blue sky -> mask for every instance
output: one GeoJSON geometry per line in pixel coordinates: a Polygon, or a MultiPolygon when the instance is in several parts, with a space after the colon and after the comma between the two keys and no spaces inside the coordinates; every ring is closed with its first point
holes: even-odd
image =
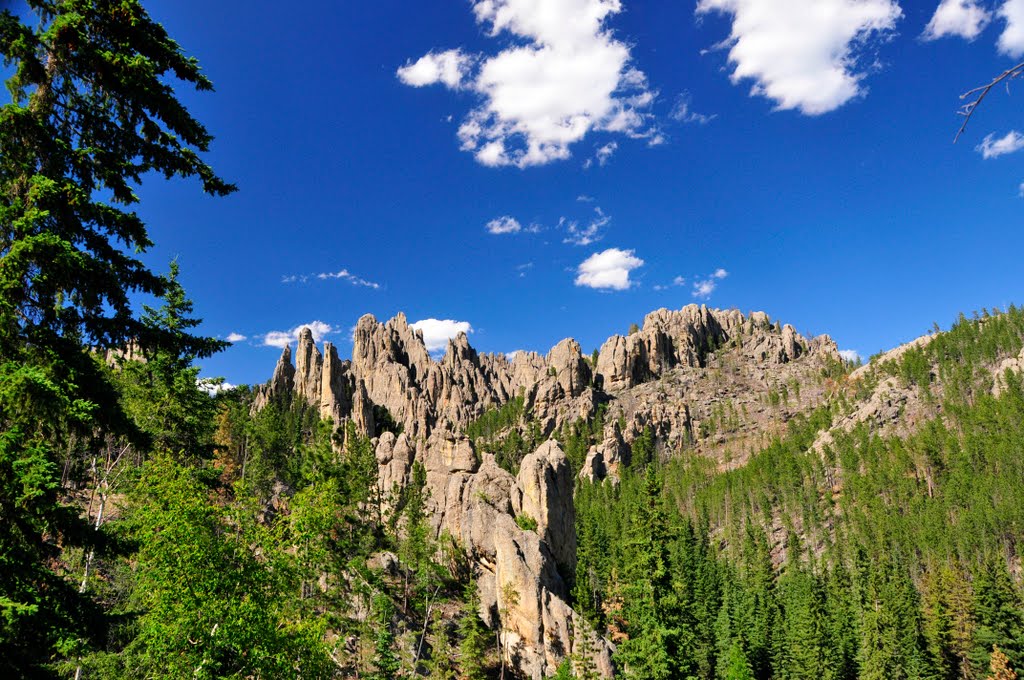
{"type": "Polygon", "coordinates": [[[960,93],[1014,64],[1024,49],[1024,0],[947,0],[936,18],[937,0],[722,0],[682,1],[551,0],[312,2],[293,12],[274,2],[154,0],[147,6],[213,79],[217,92],[181,95],[217,137],[208,159],[241,190],[227,199],[205,198],[194,183],[152,179],[142,188],[140,209],[157,244],[145,257],[157,269],[176,257],[207,334],[246,336],[202,367],[236,384],[266,381],[288,331],[312,321],[347,355],[350,329],[363,313],[468,323],[472,345],[483,351],[546,350],[563,337],[576,337],[588,352],[653,309],[696,303],[766,312],[806,333],[831,333],[841,347],[869,355],[951,322],[958,312],[1024,302],[1022,209],[1023,141],[1010,133],[1024,128],[1016,89],[994,91],[955,146],[960,93]],[[988,159],[980,145],[991,134],[988,159]]]}

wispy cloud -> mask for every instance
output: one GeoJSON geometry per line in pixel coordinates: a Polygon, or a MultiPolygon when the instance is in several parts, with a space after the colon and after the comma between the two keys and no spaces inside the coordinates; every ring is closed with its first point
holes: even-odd
{"type": "Polygon", "coordinates": [[[592,218],[584,223],[563,217],[559,221],[558,226],[566,231],[566,235],[562,242],[579,246],[589,245],[602,239],[604,235],[604,230],[611,221],[611,217],[605,214],[599,206],[595,206],[592,218]]]}
{"type": "Polygon", "coordinates": [[[247,336],[236,332],[232,332],[226,336],[226,341],[232,343],[241,342],[246,340],[247,336]]]}
{"type": "Polygon", "coordinates": [[[596,162],[599,166],[603,167],[607,164],[618,148],[618,142],[612,141],[597,148],[593,157],[586,160],[583,165],[584,169],[589,169],[596,162]]]}
{"type": "Polygon", "coordinates": [[[1024,135],[1014,130],[1012,130],[1002,137],[996,138],[994,133],[988,134],[976,148],[976,151],[982,154],[983,158],[989,159],[1016,152],[1024,148],[1024,135]]]}
{"type": "Polygon", "coordinates": [[[516,269],[520,278],[524,278],[527,276],[527,272],[533,269],[534,265],[534,262],[530,262],[524,263],[516,266],[516,269]]]}
{"type": "Polygon", "coordinates": [[[296,283],[305,284],[315,280],[325,281],[330,280],[340,280],[345,281],[355,286],[369,288],[374,290],[378,290],[382,287],[381,284],[365,279],[353,274],[345,268],[335,272],[324,272],[309,274],[300,274],[286,275],[282,277],[281,282],[287,284],[296,283]]]}
{"type": "Polygon", "coordinates": [[[522,229],[521,224],[513,217],[506,215],[490,220],[485,226],[486,230],[491,234],[496,235],[519,233],[522,229]]]}
{"type": "Polygon", "coordinates": [[[667,290],[673,287],[680,287],[685,285],[686,279],[682,276],[677,276],[673,278],[672,282],[668,284],[664,284],[654,285],[653,288],[656,291],[662,291],[667,290]]]}
{"type": "Polygon", "coordinates": [[[846,361],[855,362],[855,363],[861,361],[861,356],[858,351],[851,349],[845,349],[839,351],[840,356],[846,361]]]}
{"type": "Polygon", "coordinates": [[[859,54],[871,47],[871,38],[884,39],[891,35],[902,12],[897,0],[788,0],[784,2],[767,2],[763,0],[699,0],[696,11],[700,15],[716,12],[732,15],[731,35],[721,44],[729,48],[728,59],[733,68],[730,79],[734,82],[753,81],[750,94],[769,98],[781,110],[797,110],[806,115],[820,115],[836,109],[866,92],[862,82],[867,73],[859,54]]]}
{"type": "Polygon", "coordinates": [[[644,265],[644,261],[635,255],[635,251],[611,248],[592,255],[578,265],[575,285],[597,289],[624,290],[628,289],[634,284],[630,279],[630,272],[644,265]]]}
{"type": "Polygon", "coordinates": [[[473,328],[469,321],[459,321],[448,319],[443,319],[428,318],[411,323],[410,327],[423,333],[424,344],[428,352],[434,353],[446,348],[449,339],[453,339],[460,333],[473,334],[473,328]]]}
{"type": "Polygon", "coordinates": [[[697,112],[692,109],[692,98],[689,92],[683,92],[677,98],[670,115],[673,120],[688,124],[693,124],[704,125],[712,121],[717,118],[717,114],[705,114],[697,112]]]}
{"type": "Polygon", "coordinates": [[[305,323],[286,331],[270,331],[263,336],[263,345],[282,348],[298,340],[299,335],[303,328],[309,328],[312,334],[314,341],[318,343],[326,336],[333,333],[337,330],[331,325],[318,320],[305,323]]]}
{"type": "Polygon", "coordinates": [[[693,289],[692,293],[693,297],[700,299],[708,299],[716,289],[719,281],[727,277],[728,273],[725,269],[719,268],[707,277],[698,279],[693,282],[693,289]]]}
{"type": "Polygon", "coordinates": [[[196,384],[197,388],[211,396],[214,396],[219,393],[233,389],[237,386],[226,381],[222,378],[196,378],[196,384]]]}
{"type": "Polygon", "coordinates": [[[417,87],[439,83],[451,89],[473,92],[479,100],[469,112],[457,130],[462,149],[473,154],[478,162],[486,166],[536,166],[571,157],[570,147],[595,130],[648,139],[657,133],[649,109],[655,97],[644,74],[634,66],[629,45],[616,39],[605,22],[623,9],[619,0],[473,0],[471,7],[477,22],[484,26],[490,38],[510,40],[494,56],[465,54],[460,49],[432,52],[397,69],[396,75],[403,83],[417,87]]]}
{"type": "Polygon", "coordinates": [[[453,49],[442,52],[430,52],[414,62],[409,63],[398,69],[397,74],[400,80],[407,85],[418,87],[441,83],[452,89],[460,89],[465,85],[464,81],[469,75],[475,58],[457,49],[453,49]]]}

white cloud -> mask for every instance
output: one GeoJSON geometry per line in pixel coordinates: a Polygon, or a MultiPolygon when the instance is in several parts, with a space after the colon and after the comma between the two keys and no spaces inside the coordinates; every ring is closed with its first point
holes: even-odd
{"type": "Polygon", "coordinates": [[[527,272],[533,269],[534,266],[534,262],[530,262],[524,263],[515,267],[518,272],[519,278],[524,278],[527,276],[527,272]]]}
{"type": "Polygon", "coordinates": [[[1002,137],[996,139],[994,133],[988,134],[976,148],[976,151],[982,154],[983,158],[989,159],[1016,152],[1024,148],[1024,135],[1014,130],[1012,130],[1002,137]]]}
{"type": "Polygon", "coordinates": [[[283,348],[298,339],[300,333],[303,328],[309,328],[312,333],[314,341],[318,343],[326,336],[336,331],[331,325],[318,320],[297,326],[287,331],[272,331],[264,335],[263,340],[263,345],[283,348]]]}
{"type": "Polygon", "coordinates": [[[353,274],[346,269],[342,269],[335,272],[325,272],[310,274],[305,274],[287,275],[282,277],[282,283],[288,284],[293,283],[300,283],[304,284],[314,280],[343,280],[355,286],[366,287],[375,290],[379,290],[382,286],[378,283],[367,280],[353,274]]]}
{"type": "Polygon", "coordinates": [[[927,40],[933,40],[948,36],[956,36],[971,40],[975,39],[985,27],[991,18],[991,14],[986,10],[977,4],[975,0],[942,0],[924,31],[923,38],[927,40]]]}
{"type": "Polygon", "coordinates": [[[486,225],[486,230],[491,234],[497,235],[519,233],[522,229],[520,223],[512,217],[506,215],[490,220],[486,225]]]}
{"type": "Polygon", "coordinates": [[[728,272],[722,268],[718,268],[712,275],[713,278],[718,279],[723,279],[728,276],[728,272]]]}
{"type": "Polygon", "coordinates": [[[656,291],[662,291],[667,290],[673,287],[680,287],[686,284],[686,279],[682,276],[676,276],[670,284],[653,285],[653,289],[656,291]]]}
{"type": "Polygon", "coordinates": [[[558,225],[566,230],[567,236],[563,239],[563,243],[581,246],[589,245],[603,238],[605,228],[611,221],[611,217],[605,214],[600,207],[594,207],[595,214],[590,221],[582,226],[578,220],[570,220],[564,217],[560,218],[558,225]]]}
{"type": "Polygon", "coordinates": [[[473,15],[493,39],[506,35],[513,42],[493,56],[470,56],[458,50],[430,54],[397,70],[400,81],[417,86],[440,82],[453,89],[469,89],[480,97],[458,129],[462,149],[473,153],[481,165],[529,167],[569,158],[571,146],[593,131],[621,133],[631,137],[649,137],[655,134],[648,110],[655,97],[643,73],[633,66],[629,47],[614,37],[604,22],[622,10],[621,0],[472,0],[473,15]]]}
{"type": "Polygon", "coordinates": [[[708,299],[718,285],[714,279],[696,280],[693,285],[693,296],[700,299],[708,299]]]}
{"type": "Polygon", "coordinates": [[[848,349],[838,351],[840,355],[844,360],[851,362],[857,362],[861,361],[861,356],[856,350],[848,349]]]}
{"type": "Polygon", "coordinates": [[[796,109],[807,115],[818,115],[834,110],[865,91],[861,84],[864,74],[856,54],[858,48],[863,48],[871,37],[891,33],[902,12],[896,0],[699,0],[696,11],[698,15],[717,11],[733,15],[731,34],[723,44],[729,47],[728,59],[734,68],[730,77],[733,82],[753,80],[751,94],[770,98],[780,110],[796,109]]]}
{"type": "Polygon", "coordinates": [[[1005,21],[1006,25],[998,40],[998,48],[1001,53],[1014,57],[1018,57],[1024,54],[1024,0],[1006,0],[998,11],[998,15],[1005,21]]]}
{"type": "Polygon", "coordinates": [[[622,250],[615,247],[592,255],[585,260],[578,266],[575,285],[599,289],[625,290],[631,287],[630,272],[644,264],[643,260],[635,256],[633,250],[622,250]]]}
{"type": "Polygon", "coordinates": [[[397,70],[397,76],[404,83],[411,86],[418,87],[441,83],[450,88],[455,89],[461,88],[464,80],[472,66],[473,58],[456,49],[438,53],[430,52],[413,63],[408,63],[397,70]]]}
{"type": "Polygon", "coordinates": [[[247,336],[236,332],[232,332],[226,337],[226,341],[232,343],[240,342],[246,340],[247,336]]]}
{"type": "Polygon", "coordinates": [[[196,381],[197,388],[211,396],[215,396],[218,393],[233,389],[237,386],[226,381],[222,378],[197,378],[196,381]]]}
{"type": "Polygon", "coordinates": [[[618,148],[618,143],[613,141],[599,147],[596,151],[594,157],[586,160],[584,163],[584,168],[589,169],[595,161],[602,167],[606,165],[618,148]]]}
{"type": "Polygon", "coordinates": [[[422,331],[424,343],[427,350],[432,353],[446,348],[448,340],[454,338],[460,333],[470,334],[474,330],[468,321],[457,321],[448,319],[442,320],[429,318],[409,324],[411,328],[422,331]]]}
{"type": "Polygon", "coordinates": [[[678,96],[675,104],[670,114],[670,118],[683,123],[704,125],[717,118],[717,114],[704,114],[696,112],[692,108],[692,99],[689,92],[684,92],[678,96]]]}

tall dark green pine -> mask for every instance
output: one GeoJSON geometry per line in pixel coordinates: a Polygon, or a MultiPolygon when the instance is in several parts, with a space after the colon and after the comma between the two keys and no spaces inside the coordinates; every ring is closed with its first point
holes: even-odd
{"type": "Polygon", "coordinates": [[[131,352],[119,354],[109,377],[121,396],[121,403],[126,413],[148,438],[148,446],[154,450],[167,452],[179,458],[202,459],[212,455],[212,440],[216,403],[198,384],[199,367],[193,364],[196,359],[206,358],[227,347],[229,343],[211,338],[191,338],[183,344],[181,339],[202,322],[192,316],[193,304],[180,284],[178,263],[173,261],[165,281],[163,305],[158,308],[144,306],[143,320],[145,334],[130,346],[131,352]]]}
{"type": "Polygon", "coordinates": [[[660,477],[653,468],[648,466],[641,496],[632,509],[626,554],[630,557],[624,569],[623,612],[627,628],[628,639],[620,643],[616,651],[616,660],[625,670],[626,677],[656,680],[685,677],[692,673],[692,632],[684,624],[682,607],[673,582],[669,550],[672,541],[664,508],[660,477]]]}
{"type": "Polygon", "coordinates": [[[777,677],[788,680],[816,680],[821,677],[824,669],[833,667],[831,649],[827,639],[826,614],[823,592],[817,579],[807,567],[791,562],[780,581],[779,589],[782,608],[782,624],[776,643],[778,652],[776,667],[777,677]]]}
{"type": "MultiPolygon", "coordinates": [[[[167,281],[148,269],[136,254],[151,245],[144,222],[130,208],[143,177],[153,171],[166,177],[198,177],[207,193],[223,195],[233,190],[200,158],[212,137],[175,97],[172,80],[209,91],[212,84],[136,0],[23,0],[20,13],[0,12],[0,55],[14,73],[7,83],[12,99],[0,109],[0,433],[0,592],[0,675],[28,678],[44,674],[49,663],[78,654],[89,639],[87,606],[52,572],[56,546],[83,545],[101,534],[86,531],[58,498],[62,462],[97,445],[95,433],[137,434],[121,409],[95,353],[155,339],[130,304],[133,294],[164,295],[167,281]]],[[[205,344],[185,331],[173,338],[185,353],[205,344]]]]}
{"type": "Polygon", "coordinates": [[[993,646],[997,646],[1008,658],[1013,668],[1024,668],[1024,610],[1019,593],[1015,587],[1008,572],[1004,558],[1000,554],[987,559],[975,577],[974,588],[974,611],[976,620],[975,645],[971,655],[972,662],[978,672],[987,669],[993,646]]]}
{"type": "Polygon", "coordinates": [[[480,600],[476,581],[471,579],[465,590],[462,610],[460,616],[458,627],[461,640],[458,649],[460,677],[466,680],[483,680],[486,676],[484,660],[488,643],[488,635],[479,614],[480,606],[480,600]]]}
{"type": "Polygon", "coordinates": [[[780,616],[775,585],[775,575],[769,547],[764,532],[748,523],[743,541],[742,560],[745,567],[737,588],[734,618],[737,632],[741,637],[747,657],[757,678],[766,679],[773,676],[772,657],[775,643],[774,639],[779,629],[780,616]]]}
{"type": "Polygon", "coordinates": [[[841,556],[837,556],[836,562],[828,572],[825,585],[825,613],[828,639],[832,657],[832,665],[822,677],[826,680],[855,680],[858,674],[857,659],[859,640],[857,600],[853,582],[841,556]]]}
{"type": "Polygon", "coordinates": [[[374,601],[374,608],[376,612],[376,621],[375,652],[372,662],[374,673],[370,676],[371,680],[395,680],[402,664],[393,649],[395,639],[391,627],[392,623],[393,607],[389,598],[383,594],[379,594],[374,601]]]}

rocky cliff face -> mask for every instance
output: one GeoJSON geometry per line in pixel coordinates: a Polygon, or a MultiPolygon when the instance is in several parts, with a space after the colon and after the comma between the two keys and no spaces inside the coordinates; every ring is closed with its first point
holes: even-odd
{"type": "Polygon", "coordinates": [[[693,304],[676,311],[662,309],[648,314],[640,331],[605,341],[593,366],[575,340],[562,340],[546,356],[520,352],[513,358],[476,352],[463,334],[451,340],[439,361],[428,354],[422,338],[401,314],[383,324],[368,314],[355,327],[352,360],[343,362],[329,342],[320,353],[307,329],[299,335],[293,366],[291,348],[285,348],[269,382],[257,390],[254,409],[284,397],[306,401],[340,426],[348,420],[375,439],[379,486],[384,493],[408,484],[414,462],[421,461],[427,472],[428,507],[436,533],[447,531],[458,540],[478,569],[483,619],[498,630],[508,655],[529,678],[551,675],[565,656],[589,648],[602,675],[611,675],[611,643],[596,639],[584,645],[581,620],[568,604],[567,579],[575,572],[576,546],[573,472],[561,448],[551,439],[522,460],[516,477],[497,465],[492,455],[479,453],[463,433],[467,425],[486,411],[521,395],[527,416],[546,438],[569,422],[593,417],[602,403],[606,408],[604,441],[589,452],[580,474],[594,480],[616,479],[619,466],[630,458],[630,443],[648,429],[663,452],[687,448],[709,456],[728,451],[728,465],[740,464],[743,453],[794,414],[811,409],[821,395],[815,379],[826,362],[839,360],[836,346],[826,335],[807,341],[791,327],[771,323],[766,314],[715,310],[693,304]],[[389,421],[401,426],[401,434],[378,431],[389,421]]]}

